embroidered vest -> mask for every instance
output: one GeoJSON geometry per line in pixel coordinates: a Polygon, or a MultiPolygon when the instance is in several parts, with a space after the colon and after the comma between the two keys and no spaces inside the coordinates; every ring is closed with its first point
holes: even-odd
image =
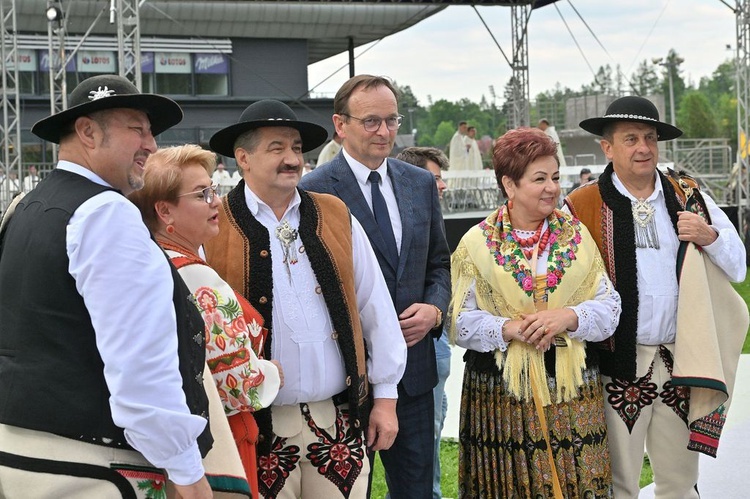
{"type": "MultiPolygon", "coordinates": [[[[350,411],[350,423],[357,434],[368,427],[370,405],[369,388],[365,364],[365,348],[356,300],[350,214],[342,201],[331,195],[310,193],[300,190],[301,201],[299,235],[307,253],[327,306],[342,354],[347,374],[346,384],[350,411]]],[[[270,360],[273,331],[272,317],[273,281],[269,234],[265,227],[253,217],[246,205],[244,190],[246,184],[242,181],[223,199],[219,214],[220,233],[204,246],[208,263],[231,287],[241,293],[263,316],[269,339],[265,342],[264,357],[270,360]]],[[[269,408],[254,413],[260,432],[258,448],[261,455],[270,452],[272,424],[269,408]]]]}
{"type": "MultiPolygon", "coordinates": [[[[96,339],[90,316],[73,278],[68,271],[69,262],[66,250],[66,230],[70,217],[83,202],[100,193],[112,189],[96,184],[77,174],[56,169],[20,202],[4,236],[0,257],[0,397],[0,423],[57,434],[95,444],[130,449],[122,430],[113,423],[109,402],[110,395],[103,373],[104,366],[96,345],[96,339]]],[[[205,354],[202,338],[203,322],[194,305],[186,299],[190,294],[174,268],[170,265],[175,284],[173,300],[177,319],[179,367],[188,406],[192,413],[208,417],[208,404],[201,380],[205,354]],[[196,331],[201,338],[200,344],[192,339],[196,331]]],[[[212,441],[208,425],[197,441],[204,456],[211,447],[212,441]]],[[[151,334],[147,330],[132,334],[151,334]]]]}
{"type": "MultiPolygon", "coordinates": [[[[637,266],[636,259],[635,233],[630,199],[618,192],[612,181],[613,166],[611,162],[597,181],[580,187],[567,196],[565,201],[574,216],[586,224],[600,251],[610,278],[621,296],[622,310],[618,327],[612,337],[598,344],[603,349],[600,353],[600,370],[607,376],[634,381],[636,370],[636,343],[638,308],[637,266]]],[[[666,206],[676,234],[677,212],[683,209],[685,202],[683,191],[679,188],[676,180],[659,172],[658,177],[664,193],[666,206]]],[[[691,177],[679,176],[693,188],[697,188],[697,184],[691,177]]]]}

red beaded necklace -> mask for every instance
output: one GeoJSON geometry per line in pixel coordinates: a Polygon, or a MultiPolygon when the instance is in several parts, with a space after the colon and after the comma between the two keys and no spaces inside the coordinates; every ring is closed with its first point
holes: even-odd
{"type": "Polygon", "coordinates": [[[532,259],[534,246],[538,243],[538,254],[542,253],[546,247],[549,239],[550,233],[549,226],[543,234],[541,232],[544,225],[544,219],[539,225],[534,234],[528,238],[523,238],[514,233],[512,235],[521,248],[522,251],[528,260],[532,259]]]}

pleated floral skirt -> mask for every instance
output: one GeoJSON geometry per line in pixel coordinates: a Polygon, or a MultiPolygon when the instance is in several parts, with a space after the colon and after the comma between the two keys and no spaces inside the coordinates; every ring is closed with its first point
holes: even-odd
{"type": "MultiPolygon", "coordinates": [[[[526,498],[541,499],[554,498],[551,466],[547,451],[547,440],[551,448],[556,472],[563,495],[567,499],[613,497],[611,469],[607,441],[602,389],[598,369],[586,369],[579,397],[571,402],[550,405],[544,408],[549,438],[545,440],[540,422],[533,400],[521,402],[504,391],[501,372],[473,370],[468,363],[464,373],[459,430],[459,497],[464,498],[500,498],[505,499],[526,498]]],[[[554,378],[549,378],[550,390],[554,394],[554,378]]]]}

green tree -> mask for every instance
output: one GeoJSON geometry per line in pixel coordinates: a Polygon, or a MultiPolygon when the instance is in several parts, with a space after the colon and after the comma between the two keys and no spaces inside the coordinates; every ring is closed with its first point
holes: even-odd
{"type": "Polygon", "coordinates": [[[456,130],[456,127],[453,121],[442,121],[438,126],[435,132],[433,140],[433,146],[441,149],[447,151],[448,146],[456,130]]]}
{"type": "Polygon", "coordinates": [[[736,82],[736,71],[734,61],[728,60],[721,63],[710,77],[702,77],[698,86],[698,90],[707,97],[716,118],[716,136],[730,139],[733,149],[737,144],[737,101],[735,88],[736,82]]]}
{"type": "Polygon", "coordinates": [[[726,94],[735,94],[734,90],[736,82],[736,71],[734,61],[727,60],[721,63],[710,77],[702,77],[699,84],[698,89],[708,97],[713,104],[717,103],[721,97],[726,94]]]}
{"type": "Polygon", "coordinates": [[[636,70],[633,74],[630,81],[632,90],[638,95],[644,96],[653,94],[660,90],[659,85],[659,79],[654,66],[644,59],[638,66],[636,70]]]}
{"type": "Polygon", "coordinates": [[[594,86],[595,91],[602,94],[611,95],[615,94],[614,78],[613,78],[611,65],[607,64],[606,66],[600,66],[595,77],[594,86]]]}
{"type": "Polygon", "coordinates": [[[677,118],[678,126],[683,130],[685,138],[709,138],[716,137],[716,119],[713,113],[711,105],[708,99],[704,94],[697,91],[690,91],[683,96],[677,118]]]}
{"type": "Polygon", "coordinates": [[[718,104],[714,107],[717,118],[717,132],[719,137],[730,138],[730,143],[736,152],[738,141],[737,110],[737,99],[735,95],[727,93],[722,95],[718,100],[718,104]]]}

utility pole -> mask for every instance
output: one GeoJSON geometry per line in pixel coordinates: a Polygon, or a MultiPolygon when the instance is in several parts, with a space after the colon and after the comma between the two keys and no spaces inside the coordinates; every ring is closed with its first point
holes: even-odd
{"type": "Polygon", "coordinates": [[[490,136],[494,138],[497,134],[496,129],[496,115],[495,117],[496,111],[496,95],[494,85],[489,85],[489,92],[491,96],[492,100],[492,110],[491,114],[492,120],[492,130],[490,136]]]}
{"type": "Polygon", "coordinates": [[[683,58],[676,56],[671,59],[657,58],[653,58],[652,61],[655,65],[659,65],[666,68],[668,75],[669,96],[670,102],[670,124],[676,126],[673,80],[673,75],[677,70],[680,64],[684,62],[683,58]]]}
{"type": "MultiPolygon", "coordinates": [[[[680,64],[684,63],[684,59],[675,55],[673,58],[653,58],[652,60],[653,64],[666,68],[668,75],[669,98],[670,106],[670,124],[676,126],[673,80],[673,75],[677,70],[680,64]]],[[[672,159],[676,167],[678,152],[678,144],[677,139],[671,142],[672,150],[672,159]]]]}

